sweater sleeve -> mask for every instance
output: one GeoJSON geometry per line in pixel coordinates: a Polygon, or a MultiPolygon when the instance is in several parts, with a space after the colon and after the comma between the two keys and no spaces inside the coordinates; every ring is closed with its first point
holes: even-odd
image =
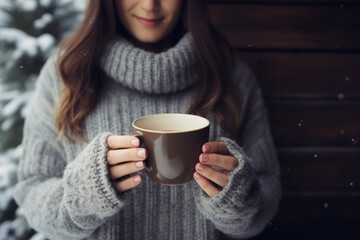
{"type": "Polygon", "coordinates": [[[56,71],[54,60],[50,58],[43,68],[36,85],[35,94],[28,114],[25,120],[23,141],[22,143],[23,151],[18,170],[18,182],[15,188],[14,197],[18,205],[22,208],[30,226],[50,239],[82,239],[91,235],[98,227],[106,222],[108,218],[116,214],[124,205],[124,196],[116,193],[109,180],[106,161],[107,147],[106,140],[110,133],[102,133],[89,142],[75,159],[66,159],[65,151],[56,142],[57,134],[54,124],[54,118],[53,107],[55,102],[54,97],[57,91],[56,86],[56,71]]]}
{"type": "Polygon", "coordinates": [[[281,189],[279,177],[279,166],[270,128],[267,109],[264,103],[260,89],[258,85],[256,77],[246,65],[240,65],[241,67],[237,75],[242,86],[239,91],[243,98],[243,104],[245,111],[243,123],[238,139],[232,139],[225,137],[219,137],[217,141],[223,141],[226,145],[231,155],[237,159],[239,164],[235,170],[228,174],[228,184],[221,190],[219,194],[211,198],[195,183],[193,188],[197,205],[200,211],[208,219],[221,231],[230,237],[241,238],[247,238],[252,237],[260,233],[266,227],[277,211],[281,195],[281,189]]]}

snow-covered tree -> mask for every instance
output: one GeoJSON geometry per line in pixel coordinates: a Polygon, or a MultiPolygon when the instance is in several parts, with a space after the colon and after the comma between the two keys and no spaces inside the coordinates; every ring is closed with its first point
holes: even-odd
{"type": "Polygon", "coordinates": [[[16,172],[20,155],[22,150],[21,146],[23,123],[32,97],[36,79],[46,59],[53,53],[56,46],[62,38],[78,24],[82,16],[82,12],[87,0],[0,0],[0,7],[0,130],[0,239],[29,239],[32,235],[32,239],[41,239],[40,235],[33,235],[34,231],[27,225],[26,221],[17,207],[12,197],[13,189],[17,179],[16,172]]]}

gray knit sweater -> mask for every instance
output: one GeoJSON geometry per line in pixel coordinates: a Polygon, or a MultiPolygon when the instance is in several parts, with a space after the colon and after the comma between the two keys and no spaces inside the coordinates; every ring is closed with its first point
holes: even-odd
{"type": "Polygon", "coordinates": [[[211,121],[210,141],[220,140],[225,142],[231,154],[238,159],[239,165],[229,176],[228,185],[216,196],[210,199],[194,180],[179,186],[164,186],[152,181],[142,170],[143,181],[139,186],[121,194],[116,193],[110,181],[106,161],[107,146],[106,139],[110,134],[124,135],[131,132],[131,122],[140,116],[159,113],[185,113],[188,108],[195,93],[194,85],[199,62],[194,50],[191,34],[186,33],[175,46],[161,53],[151,53],[135,47],[124,38],[116,37],[107,47],[101,60],[101,65],[108,77],[101,79],[101,92],[95,107],[86,117],[83,127],[85,136],[90,141],[72,143],[64,139],[56,143],[57,134],[54,124],[54,107],[59,99],[59,91],[62,86],[56,68],[56,58],[50,58],[43,68],[37,82],[36,89],[30,112],[25,121],[23,144],[23,154],[18,171],[18,182],[14,196],[17,202],[23,209],[30,225],[37,231],[42,233],[50,239],[195,239],[218,239],[221,232],[231,237],[247,238],[260,233],[268,224],[277,211],[280,195],[279,169],[268,120],[267,111],[255,76],[242,60],[237,59],[236,67],[232,73],[245,115],[239,139],[231,139],[231,133],[223,130],[214,120],[210,113],[207,117],[211,121]]]}

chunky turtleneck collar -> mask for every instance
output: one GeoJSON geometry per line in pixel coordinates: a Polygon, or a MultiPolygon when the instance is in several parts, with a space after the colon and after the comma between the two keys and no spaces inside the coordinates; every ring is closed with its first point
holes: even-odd
{"type": "Polygon", "coordinates": [[[112,39],[107,46],[101,59],[101,67],[109,77],[129,88],[137,90],[141,92],[161,94],[180,91],[195,83],[197,79],[197,69],[198,59],[196,55],[192,35],[188,32],[181,38],[175,46],[163,52],[159,53],[149,52],[135,46],[129,41],[123,37],[118,35],[112,39]]]}

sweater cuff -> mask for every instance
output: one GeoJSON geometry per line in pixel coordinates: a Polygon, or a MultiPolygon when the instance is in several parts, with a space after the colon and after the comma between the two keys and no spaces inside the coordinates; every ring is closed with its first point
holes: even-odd
{"type": "Polygon", "coordinates": [[[64,173],[64,193],[67,205],[72,210],[77,211],[78,216],[85,216],[90,214],[94,214],[100,217],[108,217],[117,213],[125,204],[125,194],[119,195],[116,192],[110,181],[106,156],[108,151],[107,138],[112,134],[107,132],[100,135],[93,139],[74,161],[68,164],[64,173]]]}
{"type": "Polygon", "coordinates": [[[209,197],[204,191],[200,191],[198,195],[199,199],[198,200],[200,207],[206,212],[216,215],[233,214],[234,208],[238,209],[244,207],[245,201],[248,197],[249,193],[255,194],[252,189],[255,183],[254,178],[252,167],[249,159],[241,147],[237,143],[230,139],[222,137],[217,140],[225,143],[229,151],[231,156],[235,157],[238,161],[238,165],[233,171],[229,173],[228,178],[228,183],[219,193],[219,194],[213,197],[209,197]]]}

